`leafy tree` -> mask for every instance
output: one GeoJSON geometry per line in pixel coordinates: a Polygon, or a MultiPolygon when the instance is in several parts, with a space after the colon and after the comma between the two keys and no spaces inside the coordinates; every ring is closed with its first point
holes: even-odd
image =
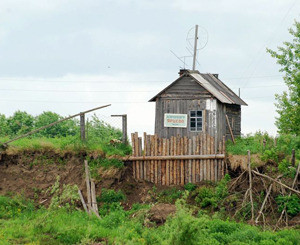
{"type": "MultiPolygon", "coordinates": [[[[76,127],[76,122],[72,120],[68,120],[63,122],[62,122],[50,127],[43,130],[38,133],[38,135],[48,137],[55,137],[71,135],[75,135],[78,130],[77,125],[76,127]]],[[[36,117],[35,120],[35,128],[39,128],[47,125],[57,121],[61,120],[63,117],[58,114],[53,112],[47,111],[48,112],[44,112],[36,117]]]]}
{"type": "Polygon", "coordinates": [[[18,111],[16,111],[12,116],[7,119],[8,129],[8,130],[9,135],[18,135],[29,132],[30,131],[33,129],[34,119],[35,118],[26,112],[18,111]]]}
{"type": "Polygon", "coordinates": [[[6,115],[0,114],[0,136],[7,136],[8,134],[9,128],[8,130],[7,118],[4,116],[6,115]]]}
{"type": "Polygon", "coordinates": [[[266,50],[271,54],[271,56],[277,59],[277,63],[282,66],[281,67],[280,71],[284,73],[284,80],[288,88],[288,92],[283,92],[281,95],[277,94],[276,97],[278,103],[276,105],[279,116],[276,120],[276,125],[281,133],[290,133],[300,135],[300,68],[300,22],[295,21],[294,25],[295,29],[291,28],[290,27],[289,32],[293,37],[292,42],[284,42],[282,47],[278,47],[278,51],[277,52],[270,49],[266,50]]]}

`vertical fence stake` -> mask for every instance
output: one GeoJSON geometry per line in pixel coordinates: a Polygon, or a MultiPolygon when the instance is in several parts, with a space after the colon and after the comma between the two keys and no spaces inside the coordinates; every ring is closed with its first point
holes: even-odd
{"type": "Polygon", "coordinates": [[[124,114],[120,115],[111,115],[111,117],[122,117],[122,142],[123,144],[127,144],[128,143],[127,136],[127,114],[124,114]]]}
{"type": "Polygon", "coordinates": [[[249,193],[251,205],[251,220],[253,223],[254,219],[254,206],[253,202],[252,189],[252,178],[251,163],[251,159],[250,150],[248,150],[248,164],[249,180],[249,193]]]}
{"type": "Polygon", "coordinates": [[[85,115],[86,114],[82,113],[80,115],[80,128],[81,140],[84,141],[86,140],[85,129],[85,115]]]}

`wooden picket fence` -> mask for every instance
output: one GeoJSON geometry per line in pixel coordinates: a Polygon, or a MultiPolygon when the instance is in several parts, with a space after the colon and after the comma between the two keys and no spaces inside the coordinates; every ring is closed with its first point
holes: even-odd
{"type": "Polygon", "coordinates": [[[148,135],[144,132],[144,139],[138,136],[138,133],[131,134],[132,146],[133,151],[132,156],[126,159],[132,161],[133,171],[134,178],[138,180],[145,180],[160,185],[183,185],[187,183],[198,183],[202,181],[215,181],[219,180],[224,176],[225,170],[225,138],[216,144],[214,138],[207,134],[202,133],[192,138],[182,137],[179,136],[168,139],[162,138],[158,138],[157,135],[148,135]]]}

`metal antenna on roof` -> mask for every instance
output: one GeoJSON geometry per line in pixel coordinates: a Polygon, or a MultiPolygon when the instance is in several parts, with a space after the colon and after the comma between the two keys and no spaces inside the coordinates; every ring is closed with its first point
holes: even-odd
{"type": "Polygon", "coordinates": [[[195,28],[195,32],[194,47],[193,62],[193,70],[195,70],[196,63],[197,49],[198,33],[198,25],[196,25],[195,28]]]}
{"type": "Polygon", "coordinates": [[[196,68],[196,62],[199,64],[197,60],[197,52],[202,49],[207,45],[208,41],[208,33],[206,29],[197,25],[195,25],[195,27],[190,29],[188,32],[186,40],[188,45],[187,50],[192,54],[193,60],[193,65],[192,67],[194,71],[196,68]],[[192,35],[191,32],[194,28],[195,29],[194,36],[190,36],[192,35]],[[193,43],[192,45],[192,41],[193,39],[193,43]],[[199,34],[200,31],[200,36],[199,34]]]}

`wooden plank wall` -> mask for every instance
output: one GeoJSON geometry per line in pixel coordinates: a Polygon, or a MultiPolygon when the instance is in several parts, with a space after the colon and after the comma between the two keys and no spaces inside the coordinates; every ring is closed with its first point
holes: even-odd
{"type": "Polygon", "coordinates": [[[187,183],[198,183],[202,181],[218,181],[224,177],[225,169],[225,158],[217,159],[212,157],[217,154],[225,154],[225,138],[216,145],[214,137],[203,133],[191,138],[177,136],[169,139],[164,138],[160,138],[156,135],[147,135],[145,132],[143,138],[138,136],[138,133],[132,133],[131,136],[133,150],[132,155],[134,157],[151,156],[169,156],[192,155],[212,155],[211,159],[168,160],[133,160],[133,175],[135,179],[145,180],[160,185],[183,185],[187,183]]]}

